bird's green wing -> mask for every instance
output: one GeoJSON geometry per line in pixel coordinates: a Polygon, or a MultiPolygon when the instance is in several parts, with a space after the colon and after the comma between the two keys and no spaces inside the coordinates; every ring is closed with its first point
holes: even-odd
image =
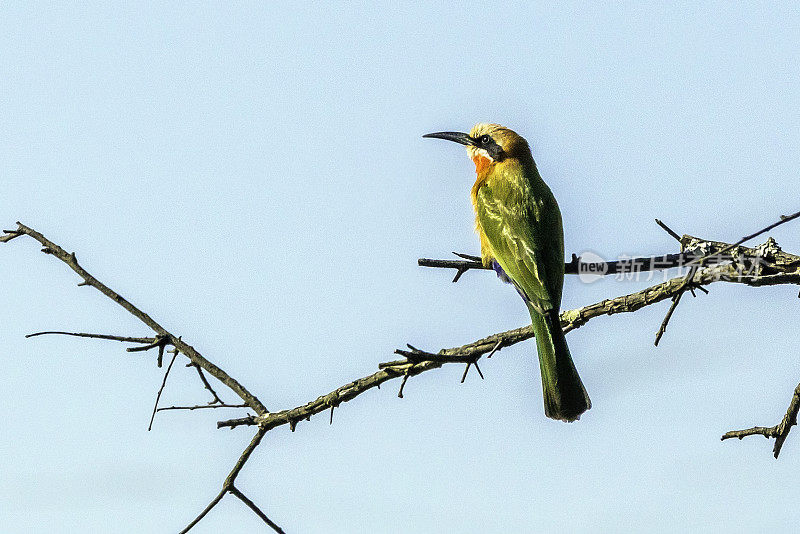
{"type": "Polygon", "coordinates": [[[544,183],[540,182],[545,190],[535,192],[529,187],[491,187],[485,185],[479,189],[477,197],[478,218],[492,248],[495,258],[506,273],[540,313],[549,309],[559,309],[563,282],[563,235],[560,212],[552,194],[544,183]]]}

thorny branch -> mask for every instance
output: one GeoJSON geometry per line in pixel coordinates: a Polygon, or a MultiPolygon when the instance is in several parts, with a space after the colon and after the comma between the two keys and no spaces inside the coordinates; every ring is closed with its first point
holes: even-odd
{"type": "MultiPolygon", "coordinates": [[[[570,262],[565,263],[565,274],[586,274],[609,275],[660,270],[683,266],[701,257],[695,254],[687,253],[642,257],[605,262],[585,262],[574,253],[570,262]]],[[[456,269],[456,274],[452,282],[457,282],[463,274],[470,270],[492,270],[492,267],[483,265],[480,257],[454,252],[452,252],[463,260],[453,260],[422,258],[418,259],[418,265],[423,267],[446,268],[456,269]]]]}
{"type": "Polygon", "coordinates": [[[95,288],[114,301],[149,327],[160,337],[165,339],[194,363],[198,365],[231,389],[235,393],[257,413],[265,413],[266,409],[263,404],[237,381],[211,362],[203,357],[197,350],[169,332],[149,316],[120,295],[99,281],[89,273],[78,263],[75,253],[68,253],[62,248],[48,239],[40,233],[18,222],[18,229],[14,231],[6,231],[6,237],[11,236],[27,235],[39,242],[43,246],[42,252],[52,255],[66,264],[82,278],[84,284],[95,288]]]}
{"type": "MultiPolygon", "coordinates": [[[[258,425],[270,429],[287,424],[293,430],[299,422],[359,395],[393,378],[402,377],[406,380],[423,372],[441,367],[447,363],[475,363],[482,357],[533,337],[533,332],[530,325],[490,336],[462,346],[443,349],[436,353],[425,352],[414,348],[396,350],[404,359],[379,364],[380,371],[340,387],[302,406],[293,409],[218,422],[218,427],[233,427],[243,425],[258,425]]],[[[743,264],[723,263],[697,270],[689,282],[696,287],[707,285],[720,281],[756,286],[784,284],[800,284],[800,257],[777,251],[769,265],[762,265],[762,273],[749,273],[741,271],[742,266],[751,269],[759,251],[741,246],[738,251],[743,264]]],[[[604,315],[634,312],[646,306],[671,298],[685,289],[686,277],[680,276],[634,293],[606,300],[580,308],[561,312],[561,326],[566,333],[582,326],[592,319],[604,315]]],[[[693,249],[703,244],[705,249],[722,248],[728,244],[702,240],[685,235],[682,240],[686,247],[693,249]]]]}
{"type": "Polygon", "coordinates": [[[208,409],[231,408],[247,408],[247,404],[226,404],[208,404],[204,405],[182,406],[176,406],[162,407],[157,409],[157,411],[184,410],[191,411],[201,409],[208,409]]]}
{"type": "MultiPolygon", "coordinates": [[[[258,430],[228,475],[220,491],[208,505],[182,532],[187,532],[195,525],[229,493],[237,497],[276,532],[284,532],[234,485],[237,476],[268,431],[287,424],[293,432],[298,422],[330,409],[332,422],[334,408],[391,379],[403,377],[398,396],[402,397],[404,388],[409,378],[449,363],[467,364],[461,382],[472,365],[483,379],[478,361],[482,356],[489,358],[502,349],[533,337],[532,327],[528,326],[495,334],[462,346],[443,349],[434,353],[411,347],[394,351],[404,359],[381,363],[377,372],[344,385],[302,406],[277,412],[269,412],[255,395],[189,345],[163,328],[153,319],[84,270],[75,257],[31,228],[18,222],[18,230],[5,230],[0,242],[6,242],[23,235],[28,235],[43,245],[42,251],[63,261],[83,279],[80,285],[93,286],[138,318],[155,332],[155,337],[135,337],[55,331],[38,332],[27,337],[52,334],[111,340],[141,344],[127,350],[133,352],[159,348],[159,367],[165,347],[171,344],[175,357],[182,352],[190,361],[187,366],[195,367],[202,382],[213,398],[207,405],[158,407],[156,402],[153,413],[166,410],[192,410],[206,408],[251,408],[256,414],[218,422],[218,428],[257,425],[258,430]],[[204,371],[224,384],[242,399],[242,404],[228,404],[222,401],[205,376],[204,371]]],[[[704,240],[686,235],[681,237],[658,220],[659,225],[681,244],[681,253],[600,263],[583,263],[575,254],[565,266],[566,273],[613,274],[656,270],[691,265],[689,273],[636,292],[561,313],[560,319],[564,332],[570,332],[598,316],[632,312],[667,299],[672,299],[673,303],[657,337],[661,336],[682,294],[719,281],[757,286],[800,283],[800,256],[784,253],[772,239],[757,248],[741,247],[744,241],[800,216],[798,212],[733,244],[704,240]]],[[[774,453],[776,458],[800,410],[800,384],[782,422],[774,427],[756,427],[746,430],[728,432],[722,439],[759,434],[776,438],[774,453]]],[[[454,282],[468,270],[485,269],[478,257],[457,253],[463,260],[419,260],[420,266],[453,268],[457,270],[454,282]]],[[[159,394],[166,382],[168,367],[159,394]]]]}
{"type": "MultiPolygon", "coordinates": [[[[196,349],[168,331],[148,315],[87,272],[78,262],[75,253],[69,253],[38,232],[18,222],[18,229],[13,231],[6,230],[4,236],[0,237],[0,242],[7,242],[16,237],[27,235],[39,242],[43,246],[42,252],[54,256],[66,264],[83,279],[79,286],[92,286],[117,303],[153,330],[157,334],[152,338],[117,336],[112,335],[55,331],[41,332],[29,335],[28,337],[49,334],[55,334],[138,343],[145,345],[128,348],[129,353],[158,348],[158,364],[160,368],[165,347],[169,344],[174,347],[174,356],[166,372],[153,409],[150,426],[158,409],[158,403],[173,363],[180,352],[190,359],[190,365],[196,367],[204,386],[213,394],[212,404],[218,402],[224,404],[205,378],[203,371],[207,372],[229,388],[241,398],[245,405],[258,414],[268,413],[266,407],[239,382],[200,354],[196,349]]],[[[195,524],[228,493],[232,493],[242,500],[267,524],[277,532],[283,531],[273,522],[251,501],[233,486],[233,482],[254,449],[263,437],[264,433],[260,428],[250,445],[244,451],[226,480],[220,493],[199,516],[183,532],[187,531],[195,524]]]]}

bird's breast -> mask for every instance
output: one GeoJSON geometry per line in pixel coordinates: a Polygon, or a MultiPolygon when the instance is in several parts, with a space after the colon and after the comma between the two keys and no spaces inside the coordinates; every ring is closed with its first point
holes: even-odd
{"type": "Polygon", "coordinates": [[[473,206],[475,213],[475,228],[480,238],[482,262],[484,266],[491,266],[494,256],[491,245],[481,223],[481,213],[485,211],[485,207],[479,197],[479,191],[483,185],[485,185],[489,179],[491,174],[490,169],[491,161],[486,158],[477,157],[472,159],[476,165],[477,177],[471,191],[471,197],[473,206]]]}

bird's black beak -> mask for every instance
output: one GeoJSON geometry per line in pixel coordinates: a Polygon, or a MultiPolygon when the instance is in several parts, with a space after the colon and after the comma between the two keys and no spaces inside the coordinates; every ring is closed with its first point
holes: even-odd
{"type": "Polygon", "coordinates": [[[455,142],[463,145],[472,146],[476,146],[476,140],[467,134],[459,132],[439,132],[435,133],[431,133],[423,135],[424,138],[439,138],[455,142]]]}

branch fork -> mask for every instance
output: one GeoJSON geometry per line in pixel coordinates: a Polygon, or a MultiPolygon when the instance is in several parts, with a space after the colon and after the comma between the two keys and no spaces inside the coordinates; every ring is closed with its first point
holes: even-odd
{"type": "Polygon", "coordinates": [[[733,438],[743,439],[745,437],[755,435],[761,435],[767,438],[775,438],[773,450],[773,456],[777,459],[782,449],[784,443],[792,427],[797,425],[798,410],[800,412],[800,383],[793,392],[793,395],[786,413],[779,424],[772,427],[754,427],[743,430],[730,431],[721,436],[722,441],[733,438]]]}
{"type": "MultiPolygon", "coordinates": [[[[17,230],[5,230],[0,239],[0,244],[25,235],[39,242],[43,252],[61,260],[82,278],[80,285],[94,287],[140,320],[154,332],[153,337],[135,337],[55,331],[37,332],[26,337],[55,334],[129,342],[141,345],[128,348],[128,352],[141,352],[158,348],[158,367],[163,365],[163,354],[169,344],[173,356],[164,375],[152,414],[164,410],[212,408],[248,408],[255,412],[244,417],[219,421],[217,428],[235,428],[239,426],[258,426],[255,435],[242,453],[214,499],[182,532],[187,532],[229,493],[241,500],[275,532],[284,532],[235,486],[235,479],[267,431],[286,424],[293,432],[298,423],[329,409],[332,423],[334,408],[385,382],[403,376],[398,397],[403,397],[403,389],[409,378],[449,363],[466,363],[461,382],[465,380],[471,365],[484,378],[477,361],[484,356],[490,358],[500,350],[533,337],[532,327],[527,326],[492,335],[459,347],[443,349],[436,353],[420,350],[411,345],[394,352],[405,359],[378,364],[378,371],[340,387],[302,406],[271,413],[261,401],[236,380],[203,356],[193,347],[168,331],[148,315],[88,273],[79,263],[74,253],[69,253],[30,227],[18,223],[17,230]],[[204,386],[212,394],[212,400],[205,405],[158,408],[158,402],[173,364],[180,353],[189,359],[188,366],[195,367],[204,386]],[[226,386],[242,400],[241,405],[224,403],[206,377],[206,372],[226,386]]],[[[671,279],[637,292],[562,312],[560,319],[565,334],[580,327],[593,318],[618,313],[629,313],[669,298],[673,301],[656,339],[657,344],[682,294],[715,282],[724,281],[755,286],[786,284],[800,284],[800,256],[784,253],[772,239],[757,249],[741,248],[743,242],[800,216],[798,212],[732,244],[709,241],[685,235],[681,237],[660,221],[659,225],[682,245],[682,253],[595,264],[584,264],[575,254],[565,266],[566,273],[575,274],[590,266],[589,271],[611,274],[633,270],[656,270],[679,266],[692,266],[687,276],[671,279]],[[733,262],[723,261],[733,257],[748,260],[761,257],[766,263],[753,273],[742,273],[733,262]]],[[[792,427],[797,424],[797,415],[800,408],[800,385],[797,386],[784,419],[775,427],[759,427],[726,433],[721,439],[738,438],[757,434],[776,438],[774,453],[776,459],[792,427]]],[[[461,260],[418,260],[421,266],[456,269],[455,282],[468,270],[488,270],[477,256],[455,253],[461,260]]]]}

